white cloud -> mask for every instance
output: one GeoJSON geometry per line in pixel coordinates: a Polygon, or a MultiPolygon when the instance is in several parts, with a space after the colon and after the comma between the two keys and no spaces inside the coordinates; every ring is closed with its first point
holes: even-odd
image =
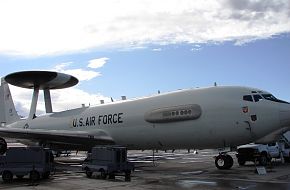
{"type": "Polygon", "coordinates": [[[54,69],[54,70],[59,71],[64,71],[66,67],[70,66],[73,62],[64,62],[66,63],[61,63],[55,66],[54,69]]]}
{"type": "MultiPolygon", "coordinates": [[[[90,94],[82,90],[72,87],[74,88],[70,88],[61,90],[51,90],[52,104],[54,112],[66,110],[81,107],[84,103],[86,106],[91,105],[96,105],[100,103],[100,100],[104,100],[106,102],[110,102],[110,98],[104,96],[100,94],[90,94]]],[[[20,115],[24,116],[28,116],[30,108],[33,90],[21,88],[10,85],[10,88],[16,109],[20,115]]],[[[37,106],[37,114],[45,114],[45,106],[43,98],[43,93],[44,92],[40,91],[39,98],[37,106]]]]}
{"type": "Polygon", "coordinates": [[[163,50],[160,48],[155,48],[151,51],[157,51],[158,52],[163,50]]]}
{"type": "Polygon", "coordinates": [[[52,91],[52,99],[54,102],[54,110],[57,111],[66,110],[79,107],[82,105],[80,104],[85,104],[86,106],[100,104],[100,100],[104,100],[106,102],[110,102],[110,98],[104,96],[100,94],[91,94],[79,89],[75,88],[68,88],[70,89],[65,89],[56,91],[52,91]]]}
{"type": "Polygon", "coordinates": [[[200,51],[202,49],[201,45],[197,44],[194,44],[192,48],[191,47],[191,51],[195,52],[196,51],[200,51]]]}
{"type": "Polygon", "coordinates": [[[77,80],[83,81],[87,81],[99,76],[101,76],[101,73],[99,72],[92,71],[88,70],[78,69],[70,69],[68,70],[64,70],[63,72],[67,74],[69,74],[74,76],[79,79],[77,80]]]}
{"type": "Polygon", "coordinates": [[[95,69],[98,68],[103,67],[109,59],[110,58],[104,57],[102,58],[94,59],[89,61],[89,63],[88,67],[91,68],[95,69]]]}
{"type": "Polygon", "coordinates": [[[274,35],[290,32],[290,6],[289,0],[247,0],[243,1],[227,0],[214,1],[208,0],[169,0],[165,1],[147,0],[138,1],[132,0],[110,0],[102,1],[88,0],[84,1],[80,0],[70,1],[48,0],[44,1],[32,0],[11,0],[7,1],[0,1],[0,21],[1,25],[0,36],[0,53],[5,54],[32,56],[49,55],[92,50],[96,48],[124,48],[145,47],[149,44],[161,45],[181,43],[196,43],[219,42],[232,40],[238,43],[247,42],[252,40],[268,38],[274,35]]]}
{"type": "Polygon", "coordinates": [[[65,63],[61,63],[55,66],[53,70],[55,71],[64,73],[69,74],[79,79],[77,80],[83,81],[87,81],[99,76],[101,76],[101,73],[99,72],[94,71],[90,70],[78,69],[65,69],[69,66],[74,62],[67,62],[65,63]]]}
{"type": "Polygon", "coordinates": [[[19,115],[24,116],[28,116],[30,108],[32,98],[32,94],[33,90],[29,89],[22,88],[13,86],[14,85],[9,85],[13,100],[17,111],[19,115]]]}

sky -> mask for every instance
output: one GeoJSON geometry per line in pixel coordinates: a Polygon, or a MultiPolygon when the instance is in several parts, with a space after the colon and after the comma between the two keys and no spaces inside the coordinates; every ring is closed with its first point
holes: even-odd
{"type": "MultiPolygon", "coordinates": [[[[1,0],[0,5],[0,76],[3,77],[13,72],[33,70],[45,70],[62,72],[73,75],[79,79],[79,83],[76,87],[51,91],[54,111],[59,111],[79,107],[83,104],[97,105],[101,99],[107,102],[120,100],[123,95],[132,98],[182,89],[213,86],[215,82],[219,85],[233,85],[254,87],[269,91],[279,98],[290,102],[290,0],[245,0],[241,1],[233,0],[169,0],[165,1],[159,0],[102,0],[98,1],[90,0],[25,0],[1,0]]],[[[10,86],[16,108],[20,115],[27,115],[30,107],[32,91],[18,87],[10,86]]],[[[41,93],[38,108],[38,114],[44,113],[44,105],[41,93]]]]}

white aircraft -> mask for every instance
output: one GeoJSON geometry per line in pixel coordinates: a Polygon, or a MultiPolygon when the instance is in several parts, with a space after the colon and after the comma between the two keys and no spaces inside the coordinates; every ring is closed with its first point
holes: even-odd
{"type": "MultiPolygon", "coordinates": [[[[147,149],[158,150],[183,149],[198,149],[232,147],[252,142],[272,133],[286,131],[290,125],[290,104],[274,97],[271,93],[257,89],[244,87],[231,86],[202,88],[183,90],[131,100],[119,101],[106,104],[101,104],[94,107],[85,107],[59,112],[53,112],[51,103],[50,90],[73,86],[79,82],[75,77],[62,73],[43,71],[24,71],[7,75],[1,82],[0,98],[0,120],[1,124],[0,131],[0,152],[4,153],[8,147],[4,137],[15,138],[37,142],[42,145],[54,148],[88,150],[96,145],[116,144],[125,146],[129,149],[138,149],[143,150],[147,149]],[[7,83],[26,88],[34,89],[30,112],[27,119],[20,119],[15,109],[9,88],[7,83]],[[39,90],[44,90],[45,104],[47,114],[42,116],[35,116],[39,90]]],[[[214,161],[218,169],[230,169],[234,163],[232,157],[225,153],[220,153],[214,161]]]]}

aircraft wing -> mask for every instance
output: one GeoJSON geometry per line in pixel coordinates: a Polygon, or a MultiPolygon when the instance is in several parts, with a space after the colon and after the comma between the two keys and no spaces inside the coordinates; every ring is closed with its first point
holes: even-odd
{"type": "Polygon", "coordinates": [[[0,128],[0,137],[5,137],[17,139],[25,139],[38,142],[45,144],[52,144],[52,145],[56,144],[60,147],[72,148],[74,147],[82,149],[88,149],[96,145],[108,145],[115,144],[113,140],[107,133],[102,130],[86,131],[79,131],[57,130],[31,129],[7,128],[0,128]]]}

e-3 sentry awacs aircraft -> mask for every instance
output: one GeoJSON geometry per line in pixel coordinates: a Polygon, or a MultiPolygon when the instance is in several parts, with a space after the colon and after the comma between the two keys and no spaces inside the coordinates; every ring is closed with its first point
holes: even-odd
{"type": "MultiPolygon", "coordinates": [[[[131,100],[120,101],[98,105],[94,107],[85,107],[59,112],[53,112],[49,90],[69,87],[79,83],[75,77],[62,73],[46,71],[24,71],[10,74],[1,80],[0,101],[1,111],[0,120],[1,124],[0,133],[0,149],[3,154],[7,148],[7,144],[4,138],[14,138],[28,140],[54,148],[88,150],[96,145],[106,145],[115,144],[125,146],[129,149],[150,149],[154,150],[219,148],[236,146],[254,141],[274,132],[286,130],[290,125],[290,103],[275,98],[271,93],[259,89],[233,86],[224,86],[182,90],[131,100]],[[15,109],[9,88],[8,83],[21,87],[34,89],[29,117],[25,119],[20,119],[15,109]],[[46,111],[47,115],[39,116],[35,115],[39,91],[43,89],[46,111]]],[[[215,165],[220,169],[228,169],[233,166],[233,158],[226,153],[222,153],[215,158],[215,165]]]]}

